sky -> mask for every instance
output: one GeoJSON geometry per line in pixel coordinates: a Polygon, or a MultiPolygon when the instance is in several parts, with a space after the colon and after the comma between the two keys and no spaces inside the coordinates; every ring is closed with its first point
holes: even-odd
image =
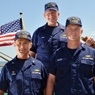
{"type": "MultiPolygon", "coordinates": [[[[0,21],[0,26],[9,22],[17,19],[20,18],[20,14],[18,13],[22,12],[23,14],[25,29],[26,30],[31,33],[31,36],[35,30],[39,27],[45,24],[46,22],[43,15],[44,13],[44,5],[49,2],[56,2],[58,4],[60,15],[58,21],[60,23],[64,25],[65,25],[65,22],[68,17],[73,16],[77,16],[81,18],[83,25],[83,30],[84,30],[82,35],[85,36],[93,37],[95,40],[95,10],[94,12],[95,8],[95,0],[0,0],[0,15],[1,13],[0,18],[1,18],[0,21]]],[[[16,53],[15,49],[13,45],[10,46],[0,47],[0,52],[2,52],[12,57],[12,58],[15,57],[16,53]]]]}

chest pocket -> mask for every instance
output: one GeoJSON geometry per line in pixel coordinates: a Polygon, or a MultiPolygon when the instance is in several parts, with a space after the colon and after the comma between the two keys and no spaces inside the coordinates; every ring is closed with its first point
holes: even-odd
{"type": "Polygon", "coordinates": [[[70,66],[71,68],[69,60],[66,58],[60,58],[62,59],[58,59],[57,62],[57,67],[56,65],[57,69],[56,74],[59,78],[63,78],[67,76],[67,74],[70,74],[70,66]]]}
{"type": "Polygon", "coordinates": [[[49,47],[49,43],[48,40],[50,36],[46,36],[46,34],[42,33],[44,34],[40,33],[38,36],[38,40],[37,45],[39,49],[39,47],[43,49],[44,49],[49,47]]]}
{"type": "Polygon", "coordinates": [[[94,65],[94,61],[93,60],[89,60],[85,59],[86,60],[81,60],[79,68],[80,75],[84,77],[89,78],[93,77],[93,73],[94,65]]]}
{"type": "Polygon", "coordinates": [[[45,37],[41,35],[41,32],[38,36],[38,42],[37,43],[38,47],[42,45],[44,42],[45,37]]]}
{"type": "Polygon", "coordinates": [[[32,74],[31,81],[31,87],[34,89],[40,89],[41,87],[41,85],[42,81],[41,83],[42,78],[40,74],[32,74]]]}

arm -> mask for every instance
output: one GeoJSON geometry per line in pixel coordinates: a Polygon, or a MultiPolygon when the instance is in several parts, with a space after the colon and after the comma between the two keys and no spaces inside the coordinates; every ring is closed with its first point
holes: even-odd
{"type": "Polygon", "coordinates": [[[85,43],[87,45],[93,48],[95,48],[95,43],[94,39],[86,36],[87,37],[81,37],[81,38],[85,43]]]}
{"type": "Polygon", "coordinates": [[[86,41],[86,45],[90,46],[94,48],[95,48],[95,42],[93,38],[89,38],[88,36],[88,39],[86,41]]]}
{"type": "Polygon", "coordinates": [[[44,95],[46,95],[46,89],[44,89],[44,92],[43,90],[44,95]]]}
{"type": "Polygon", "coordinates": [[[4,93],[6,93],[8,89],[7,74],[8,71],[6,70],[6,66],[5,64],[1,70],[0,77],[0,95],[4,95],[4,93]]]}
{"type": "Polygon", "coordinates": [[[46,95],[52,95],[54,90],[55,78],[56,77],[52,74],[49,74],[47,82],[46,91],[46,95]]]}
{"type": "Polygon", "coordinates": [[[0,91],[0,95],[4,95],[4,93],[1,89],[0,91]]]}
{"type": "Polygon", "coordinates": [[[37,34],[38,30],[37,30],[33,33],[32,40],[32,47],[30,49],[29,55],[35,58],[36,58],[37,49],[38,37],[38,32],[37,34]]]}
{"type": "Polygon", "coordinates": [[[47,82],[48,74],[45,67],[44,66],[43,64],[42,68],[43,66],[42,71],[42,78],[43,76],[42,86],[44,95],[46,95],[46,86],[47,82]]]}

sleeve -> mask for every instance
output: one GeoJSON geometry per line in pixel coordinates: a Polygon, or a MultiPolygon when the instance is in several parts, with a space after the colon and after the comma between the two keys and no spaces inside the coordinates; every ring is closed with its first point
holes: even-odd
{"type": "Polygon", "coordinates": [[[94,84],[93,87],[95,92],[95,52],[94,54],[94,67],[93,71],[94,77],[94,84]]]}
{"type": "Polygon", "coordinates": [[[94,60],[94,66],[93,71],[94,77],[95,75],[95,49],[93,49],[94,51],[93,50],[94,60]]]}
{"type": "Polygon", "coordinates": [[[43,77],[42,82],[42,86],[44,90],[46,87],[48,74],[43,64],[42,67],[42,79],[43,77]]]}
{"type": "Polygon", "coordinates": [[[35,54],[37,52],[37,48],[38,36],[38,29],[33,33],[32,40],[32,46],[30,50],[31,52],[32,50],[35,54]]]}
{"type": "Polygon", "coordinates": [[[5,93],[7,91],[8,87],[7,77],[7,73],[6,64],[2,69],[0,75],[0,90],[4,91],[5,93]]]}
{"type": "Polygon", "coordinates": [[[50,66],[49,69],[49,73],[50,73],[54,75],[56,75],[56,69],[57,71],[56,64],[56,57],[55,56],[56,52],[55,51],[51,58],[50,66]]]}

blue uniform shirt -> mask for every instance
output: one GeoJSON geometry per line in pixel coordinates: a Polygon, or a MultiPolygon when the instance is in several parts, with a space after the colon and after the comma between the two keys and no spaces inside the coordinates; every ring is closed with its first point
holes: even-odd
{"type": "Polygon", "coordinates": [[[57,25],[59,26],[53,26],[55,27],[48,26],[46,23],[45,25],[37,29],[34,33],[32,39],[33,47],[32,45],[31,51],[35,52],[37,55],[37,59],[38,59],[43,63],[47,70],[48,70],[49,65],[50,63],[50,59],[53,52],[54,51],[58,48],[58,43],[59,35],[64,32],[64,26],[63,26],[59,24],[57,25]]]}
{"type": "Polygon", "coordinates": [[[43,95],[43,91],[45,88],[46,87],[47,75],[46,71],[42,63],[39,61],[31,57],[30,58],[24,61],[24,63],[20,62],[22,63],[16,63],[18,62],[17,60],[19,59],[15,58],[11,61],[6,64],[5,65],[2,70],[1,72],[0,79],[0,89],[4,91],[4,92],[8,91],[8,95],[43,95]],[[22,66],[18,65],[17,67],[17,64],[23,64],[22,66]]]}
{"type": "Polygon", "coordinates": [[[55,95],[95,95],[94,83],[93,80],[94,82],[95,71],[95,49],[93,49],[89,47],[84,44],[81,44],[77,49],[74,54],[73,57],[70,53],[68,49],[65,45],[59,49],[53,54],[49,72],[54,75],[56,76],[55,83],[56,81],[55,86],[55,95]]]}

